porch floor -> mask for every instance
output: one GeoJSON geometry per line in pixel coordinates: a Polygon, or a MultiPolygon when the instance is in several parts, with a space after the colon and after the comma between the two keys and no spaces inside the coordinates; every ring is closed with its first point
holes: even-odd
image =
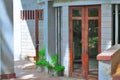
{"type": "MultiPolygon", "coordinates": [[[[39,72],[33,62],[25,60],[20,60],[22,61],[15,61],[15,67],[14,65],[15,69],[16,77],[18,78],[14,79],[2,79],[5,80],[84,80],[86,79],[81,79],[69,77],[64,77],[66,76],[60,77],[54,77],[48,74],[43,72],[39,72]]],[[[88,80],[92,80],[94,79],[90,79],[88,80]]]]}

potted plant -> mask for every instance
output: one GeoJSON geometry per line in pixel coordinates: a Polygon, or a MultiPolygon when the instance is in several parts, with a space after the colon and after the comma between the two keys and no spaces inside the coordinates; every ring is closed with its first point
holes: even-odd
{"type": "Polygon", "coordinates": [[[59,64],[58,63],[58,54],[55,55],[51,57],[52,61],[50,64],[49,61],[46,60],[45,55],[45,48],[44,48],[40,51],[39,51],[38,55],[39,53],[39,59],[36,63],[36,65],[40,66],[38,68],[40,69],[38,70],[42,72],[44,69],[46,67],[51,75],[56,76],[60,73],[63,72],[64,68],[65,67],[59,64]]]}

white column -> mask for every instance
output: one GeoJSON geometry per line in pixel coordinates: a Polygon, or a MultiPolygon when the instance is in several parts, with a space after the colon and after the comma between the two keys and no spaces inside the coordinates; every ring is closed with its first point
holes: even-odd
{"type": "Polygon", "coordinates": [[[116,4],[115,7],[115,44],[118,44],[118,4],[116,4]]]}
{"type": "MultiPolygon", "coordinates": [[[[43,23],[44,29],[44,40],[46,51],[46,59],[49,60],[50,60],[50,57],[48,53],[48,0],[45,1],[44,10],[44,23],[43,21],[44,25],[43,23]]],[[[48,71],[47,67],[45,70],[46,74],[48,71]]]]}
{"type": "Polygon", "coordinates": [[[65,76],[69,76],[69,62],[70,64],[69,59],[69,6],[66,6],[66,5],[62,7],[62,12],[61,16],[62,14],[62,19],[61,32],[61,37],[62,35],[61,40],[61,61],[62,65],[66,66],[65,67],[64,74],[65,76]]]}

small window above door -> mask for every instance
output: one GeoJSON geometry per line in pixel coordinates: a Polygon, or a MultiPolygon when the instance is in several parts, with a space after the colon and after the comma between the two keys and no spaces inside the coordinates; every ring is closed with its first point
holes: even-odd
{"type": "Polygon", "coordinates": [[[97,17],[98,15],[98,8],[88,8],[88,17],[97,17]]]}
{"type": "Polygon", "coordinates": [[[80,8],[73,8],[72,11],[72,17],[81,17],[82,13],[82,9],[80,8]]]}

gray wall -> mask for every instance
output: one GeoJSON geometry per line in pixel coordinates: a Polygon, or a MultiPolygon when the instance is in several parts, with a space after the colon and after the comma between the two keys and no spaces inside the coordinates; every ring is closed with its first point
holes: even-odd
{"type": "Polygon", "coordinates": [[[54,9],[52,5],[53,5],[52,2],[49,2],[48,7],[48,53],[51,54],[55,54],[56,50],[55,52],[56,49],[55,44],[55,36],[56,32],[55,34],[55,28],[54,23],[55,25],[54,20],[54,9]]]}
{"type": "Polygon", "coordinates": [[[1,7],[0,12],[0,40],[1,38],[0,43],[0,49],[1,47],[0,52],[0,75],[3,74],[9,74],[14,73],[14,59],[13,55],[14,51],[13,44],[13,0],[0,0],[0,9],[1,7]]]}
{"type": "Polygon", "coordinates": [[[110,4],[102,4],[101,7],[101,49],[102,51],[106,50],[112,46],[112,33],[113,35],[112,30],[112,5],[110,4]]]}

